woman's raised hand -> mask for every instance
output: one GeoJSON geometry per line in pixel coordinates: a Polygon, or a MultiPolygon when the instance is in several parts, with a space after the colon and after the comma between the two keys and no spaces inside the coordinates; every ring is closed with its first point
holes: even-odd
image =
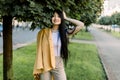
{"type": "Polygon", "coordinates": [[[67,17],[65,12],[63,10],[63,16],[65,20],[67,17]]]}

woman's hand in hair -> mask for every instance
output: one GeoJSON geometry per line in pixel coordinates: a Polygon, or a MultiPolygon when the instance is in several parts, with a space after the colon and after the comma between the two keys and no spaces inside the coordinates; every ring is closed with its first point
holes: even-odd
{"type": "Polygon", "coordinates": [[[63,10],[63,16],[65,20],[67,17],[65,12],[63,10]]]}
{"type": "Polygon", "coordinates": [[[71,34],[75,34],[80,31],[80,28],[81,30],[83,26],[84,28],[84,23],[79,20],[70,18],[66,16],[65,12],[63,10],[63,15],[64,19],[74,24],[75,25],[77,26],[72,29],[74,30],[70,30],[66,31],[69,33],[67,34],[73,35],[71,34]]]}

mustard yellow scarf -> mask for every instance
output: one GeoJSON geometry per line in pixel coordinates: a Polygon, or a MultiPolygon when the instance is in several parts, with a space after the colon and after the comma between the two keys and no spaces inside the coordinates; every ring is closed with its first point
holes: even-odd
{"type": "MultiPolygon", "coordinates": [[[[37,52],[35,61],[33,73],[33,74],[35,78],[35,74],[38,74],[43,73],[50,70],[55,68],[55,58],[53,46],[52,36],[51,29],[46,28],[48,29],[43,29],[38,32],[37,39],[37,52]]],[[[37,80],[36,78],[35,80],[37,80]]]]}

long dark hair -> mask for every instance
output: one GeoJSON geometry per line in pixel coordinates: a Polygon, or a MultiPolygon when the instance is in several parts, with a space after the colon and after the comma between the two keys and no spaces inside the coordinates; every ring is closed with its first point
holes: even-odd
{"type": "Polygon", "coordinates": [[[67,37],[65,27],[66,29],[65,22],[63,15],[63,12],[59,10],[54,10],[53,14],[54,13],[56,12],[59,16],[61,19],[61,24],[59,26],[59,30],[61,41],[61,56],[64,60],[66,65],[68,58],[69,54],[68,56],[69,53],[68,48],[68,38],[67,37]]]}

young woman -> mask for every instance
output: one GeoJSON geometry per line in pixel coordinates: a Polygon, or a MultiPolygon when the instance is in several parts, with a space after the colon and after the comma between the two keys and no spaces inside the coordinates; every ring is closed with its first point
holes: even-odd
{"type": "Polygon", "coordinates": [[[84,23],[80,21],[73,19],[67,17],[65,13],[59,10],[55,10],[53,13],[53,15],[51,21],[53,25],[52,24],[52,28],[49,28],[43,29],[38,32],[37,39],[37,53],[34,67],[34,71],[33,72],[35,80],[67,80],[66,77],[65,71],[64,70],[64,66],[63,62],[65,61],[65,63],[67,62],[68,58],[68,43],[67,36],[70,35],[77,33],[84,25],[84,23]],[[77,26],[72,30],[66,30],[65,24],[65,20],[69,21],[74,24],[77,26]]]}

